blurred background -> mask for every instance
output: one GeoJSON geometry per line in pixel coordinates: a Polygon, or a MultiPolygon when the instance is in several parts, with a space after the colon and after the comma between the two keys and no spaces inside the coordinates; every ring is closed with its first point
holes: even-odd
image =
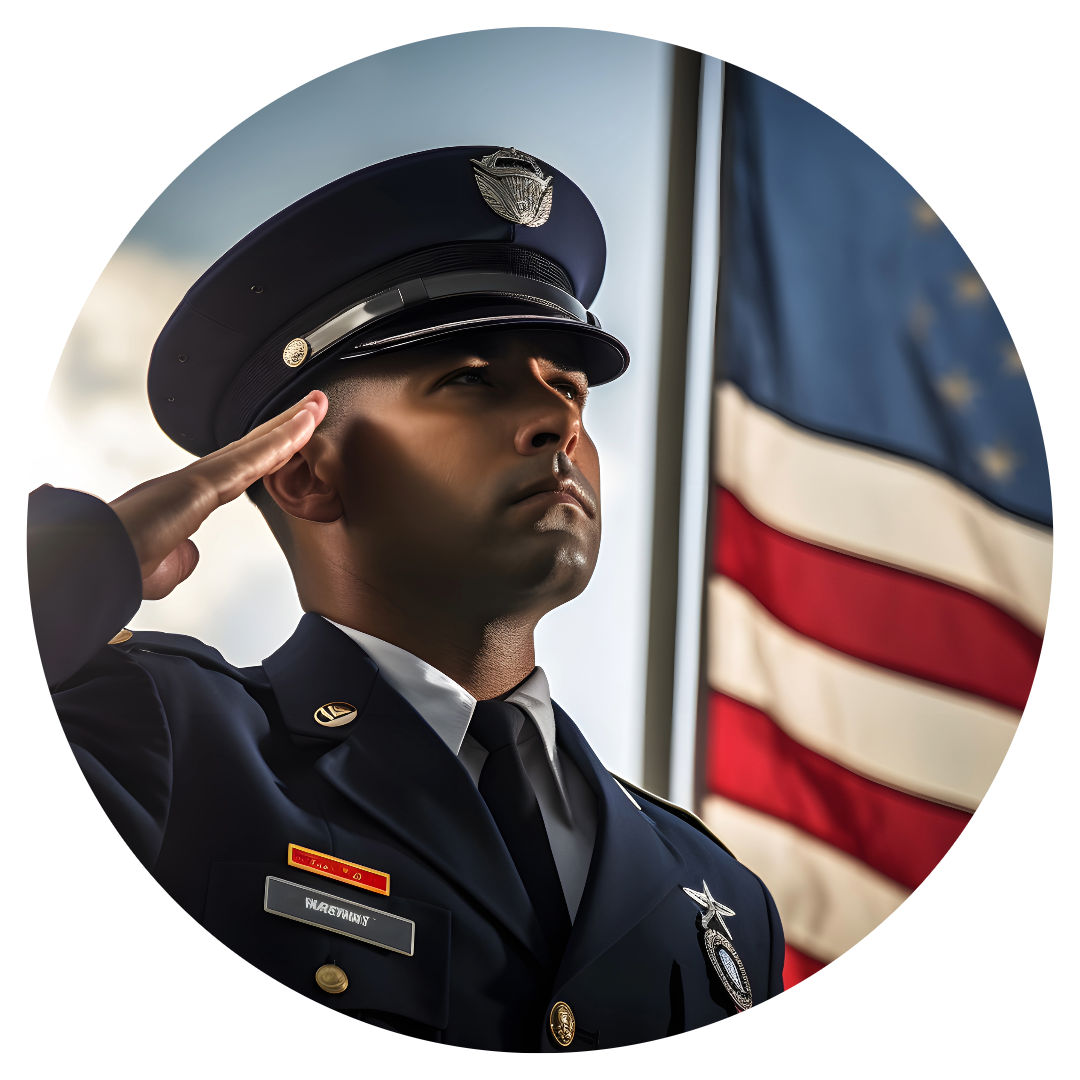
{"type": "MultiPolygon", "coordinates": [[[[610,770],[698,813],[775,894],[789,943],[784,981],[790,986],[843,953],[888,915],[940,860],[977,807],[1008,748],[1035,673],[1048,601],[1052,550],[1050,493],[1039,425],[1020,359],[980,278],[935,212],[870,148],[807,103],[743,70],[661,42],[580,30],[510,29],[437,38],[367,58],[323,76],[268,105],[208,149],[147,210],[103,272],[68,339],[48,400],[40,481],[88,490],[106,499],[191,460],[156,428],[145,395],[146,364],[155,337],[192,282],[238,239],[279,210],[333,179],[386,158],[447,144],[512,145],[559,167],[592,199],[608,234],[608,269],[593,311],[632,351],[630,372],[591,395],[585,420],[602,456],[604,537],[595,578],[584,595],[543,620],[536,645],[554,691],[610,770]]],[[[288,638],[301,614],[285,561],[255,508],[244,497],[215,514],[195,536],[203,557],[194,576],[166,600],[145,604],[131,626],[195,635],[239,665],[257,664],[288,638]]]]}

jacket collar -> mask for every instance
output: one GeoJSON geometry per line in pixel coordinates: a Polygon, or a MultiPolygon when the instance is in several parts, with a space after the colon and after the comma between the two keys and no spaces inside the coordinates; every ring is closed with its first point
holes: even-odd
{"type": "Polygon", "coordinates": [[[291,639],[264,662],[287,729],[295,736],[322,739],[333,745],[314,767],[330,784],[487,909],[539,959],[546,964],[547,948],[540,926],[502,837],[470,776],[445,743],[415,709],[383,679],[374,663],[355,642],[321,616],[306,614],[291,639]],[[323,728],[315,721],[314,712],[328,702],[345,702],[357,708],[357,719],[339,728],[323,728]]]}
{"type": "Polygon", "coordinates": [[[686,866],[678,852],[605,769],[567,714],[558,705],[554,706],[559,748],[568,754],[592,788],[597,798],[597,834],[588,877],[574,926],[557,977],[556,986],[562,986],[631,930],[675,887],[686,866]]]}
{"type": "Polygon", "coordinates": [[[315,714],[321,707],[334,703],[350,704],[360,716],[364,711],[378,677],[378,669],[371,659],[339,630],[320,616],[308,612],[302,618],[291,638],[263,662],[286,728],[291,735],[305,741],[313,739],[332,744],[341,743],[351,735],[356,721],[337,727],[324,727],[317,722],[315,714]]]}

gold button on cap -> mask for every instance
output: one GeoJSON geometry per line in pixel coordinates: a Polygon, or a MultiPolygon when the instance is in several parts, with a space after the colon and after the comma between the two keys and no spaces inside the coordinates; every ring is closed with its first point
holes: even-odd
{"type": "Polygon", "coordinates": [[[124,628],[108,641],[108,645],[114,645],[122,643],[130,639],[134,635],[129,629],[124,628]]]}
{"type": "Polygon", "coordinates": [[[309,344],[304,338],[293,338],[284,348],[282,358],[285,364],[293,369],[302,365],[309,355],[309,344]]]}
{"type": "Polygon", "coordinates": [[[560,1001],[553,1006],[549,1018],[549,1025],[553,1039],[563,1048],[570,1046],[574,1038],[576,1029],[576,1023],[574,1015],[569,1005],[560,1001]]]}
{"type": "Polygon", "coordinates": [[[344,992],[348,986],[348,977],[342,969],[333,964],[327,964],[319,967],[315,974],[316,983],[322,990],[330,994],[338,994],[344,992]]]}
{"type": "Polygon", "coordinates": [[[320,707],[314,714],[314,718],[321,726],[330,727],[342,726],[353,721],[357,715],[357,710],[352,704],[345,702],[330,702],[320,707]]]}

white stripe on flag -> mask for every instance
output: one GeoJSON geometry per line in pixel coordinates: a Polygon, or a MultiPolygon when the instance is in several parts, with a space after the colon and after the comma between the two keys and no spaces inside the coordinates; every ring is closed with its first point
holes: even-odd
{"type": "Polygon", "coordinates": [[[945,581],[987,598],[1042,634],[1048,606],[1052,558],[1051,533],[998,511],[940,472],[895,457],[805,432],[754,404],[732,383],[719,387],[716,475],[759,519],[790,535],[945,581]]]}
{"type": "MultiPolygon", "coordinates": [[[[868,934],[901,904],[910,892],[854,858],[788,824],[716,795],[707,795],[703,802],[702,815],[709,827],[732,851],[735,857],[763,880],[777,905],[787,943],[820,961],[832,961],[868,934]]],[[[738,949],[738,919],[732,920],[733,940],[738,949]]]]}
{"type": "Polygon", "coordinates": [[[1013,738],[1019,713],[977,697],[941,687],[853,659],[791,630],[768,613],[751,595],[728,578],[714,577],[709,584],[708,681],[712,687],[767,712],[795,740],[859,773],[898,789],[974,810],[990,785],[1013,738]]]}

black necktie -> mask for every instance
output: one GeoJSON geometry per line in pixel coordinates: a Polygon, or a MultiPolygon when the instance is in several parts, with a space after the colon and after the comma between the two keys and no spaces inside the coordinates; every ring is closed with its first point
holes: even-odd
{"type": "Polygon", "coordinates": [[[540,809],[517,748],[517,738],[526,716],[519,708],[501,700],[478,701],[468,731],[489,752],[479,778],[478,787],[502,835],[552,951],[553,962],[557,964],[562,955],[571,927],[570,918],[540,809]]]}

